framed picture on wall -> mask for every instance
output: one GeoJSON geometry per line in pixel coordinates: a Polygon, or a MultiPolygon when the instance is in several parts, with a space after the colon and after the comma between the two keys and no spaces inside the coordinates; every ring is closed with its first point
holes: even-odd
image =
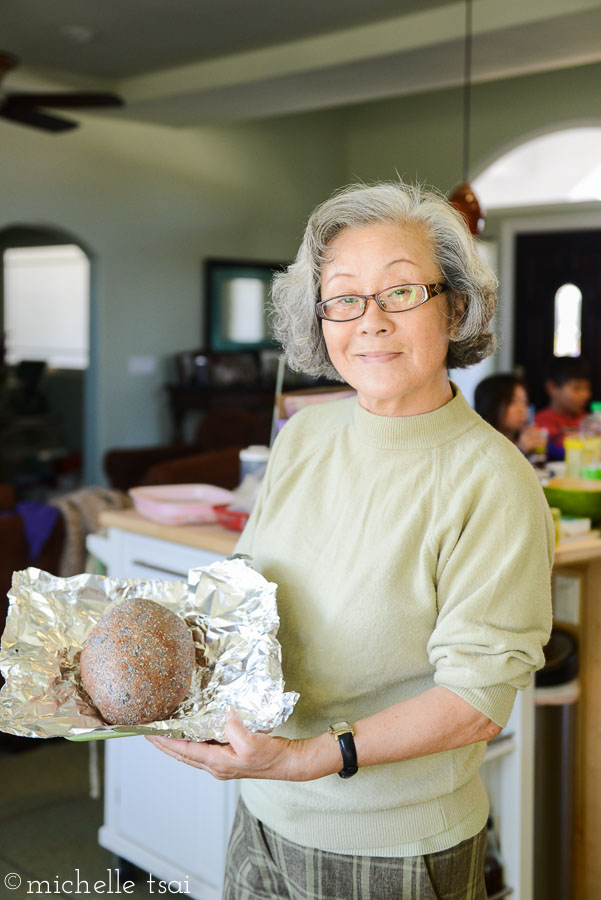
{"type": "Polygon", "coordinates": [[[271,333],[268,317],[273,273],[283,270],[286,264],[225,259],[206,259],[205,264],[205,332],[207,349],[214,352],[272,349],[278,346],[271,333]]]}

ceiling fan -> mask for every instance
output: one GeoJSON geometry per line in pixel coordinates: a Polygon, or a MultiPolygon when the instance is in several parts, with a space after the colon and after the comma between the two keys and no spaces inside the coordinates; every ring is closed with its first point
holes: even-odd
{"type": "MultiPolygon", "coordinates": [[[[98,92],[79,92],[37,93],[31,92],[5,93],[0,92],[0,117],[28,126],[55,133],[68,131],[78,127],[79,123],[67,118],[42,111],[40,108],[52,107],[63,109],[112,107],[123,106],[123,101],[117,94],[98,92]]],[[[19,58],[0,50],[0,80],[19,64],[19,58]]]]}

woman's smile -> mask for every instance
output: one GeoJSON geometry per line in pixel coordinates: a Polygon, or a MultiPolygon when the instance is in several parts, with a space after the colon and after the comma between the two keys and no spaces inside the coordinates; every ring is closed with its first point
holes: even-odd
{"type": "Polygon", "coordinates": [[[401,351],[381,351],[360,351],[355,354],[358,357],[368,363],[375,362],[389,362],[398,359],[401,355],[401,351]]]}

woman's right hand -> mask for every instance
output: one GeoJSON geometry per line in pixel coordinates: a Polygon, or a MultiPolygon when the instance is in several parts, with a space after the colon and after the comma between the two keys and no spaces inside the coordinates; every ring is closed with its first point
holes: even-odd
{"type": "Polygon", "coordinates": [[[328,733],[304,740],[291,740],[262,733],[251,733],[244,725],[237,714],[230,712],[227,717],[225,732],[226,743],[192,741],[146,735],[146,739],[164,753],[190,766],[204,770],[220,781],[243,778],[301,781],[312,780],[338,771],[340,764],[340,752],[336,743],[328,733]]]}

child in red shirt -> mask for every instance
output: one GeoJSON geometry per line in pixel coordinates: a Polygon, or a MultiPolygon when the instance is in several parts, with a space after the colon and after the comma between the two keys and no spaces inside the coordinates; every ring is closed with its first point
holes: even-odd
{"type": "Polygon", "coordinates": [[[557,357],[552,360],[544,386],[550,398],[549,406],[535,413],[534,422],[538,427],[548,429],[548,458],[552,460],[561,460],[565,457],[564,440],[567,435],[578,431],[580,422],[587,414],[587,409],[591,396],[590,368],[587,362],[579,357],[557,357]]]}

